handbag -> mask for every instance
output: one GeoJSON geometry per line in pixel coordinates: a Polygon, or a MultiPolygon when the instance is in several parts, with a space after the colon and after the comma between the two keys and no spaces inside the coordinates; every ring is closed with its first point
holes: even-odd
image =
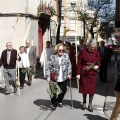
{"type": "Polygon", "coordinates": [[[57,81],[58,73],[54,72],[51,72],[50,75],[50,79],[53,81],[57,81]]]}

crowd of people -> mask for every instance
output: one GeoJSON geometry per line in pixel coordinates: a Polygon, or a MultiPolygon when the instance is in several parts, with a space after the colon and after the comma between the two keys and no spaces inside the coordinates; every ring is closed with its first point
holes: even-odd
{"type": "MultiPolygon", "coordinates": [[[[92,102],[95,91],[96,83],[96,75],[98,68],[100,68],[101,63],[101,59],[100,58],[101,54],[100,52],[96,50],[96,42],[92,40],[88,42],[87,46],[85,45],[83,40],[80,40],[80,43],[77,47],[78,59],[78,63],[76,67],[76,51],[75,44],[72,44],[68,41],[65,42],[65,45],[61,44],[56,45],[55,48],[54,52],[53,53],[53,48],[50,47],[50,42],[46,42],[46,48],[44,49],[40,59],[40,63],[43,64],[44,64],[44,76],[46,76],[48,81],[51,79],[50,76],[51,72],[56,72],[58,75],[56,82],[57,81],[59,87],[61,88],[61,85],[63,86],[62,88],[64,88],[63,92],[64,94],[66,90],[66,86],[63,82],[67,80],[67,75],[68,75],[70,79],[74,77],[77,77],[77,79],[80,79],[79,86],[78,84],[81,93],[83,93],[83,109],[86,109],[86,97],[88,93],[89,95],[89,103],[88,107],[91,112],[93,111],[92,106],[92,102]],[[95,63],[95,68],[93,68],[90,70],[83,70],[83,68],[89,65],[88,62],[91,65],[95,63]],[[69,72],[70,70],[71,68],[71,72],[69,72]],[[68,56],[68,57],[66,56],[67,54],[68,56]],[[66,57],[68,59],[65,59],[66,57]],[[52,48],[52,53],[51,51],[52,48]],[[48,43],[49,45],[47,45],[48,43]],[[61,62],[62,60],[62,64],[61,62]],[[65,64],[64,62],[65,60],[65,64]],[[65,55],[65,58],[64,57],[65,55]],[[67,70],[64,70],[65,69],[67,70]]],[[[54,108],[56,108],[56,102],[55,105],[52,99],[51,101],[52,103],[54,108]]],[[[54,100],[57,102],[61,104],[62,104],[62,100],[60,101],[54,100]]],[[[103,58],[105,55],[104,53],[103,58]]],[[[99,49],[101,49],[100,47],[99,49]]],[[[63,97],[62,98],[63,100],[63,97]]]]}
{"type": "MultiPolygon", "coordinates": [[[[79,45],[77,47],[78,58],[78,62],[76,66],[76,59],[75,61],[76,55],[76,48],[75,44],[72,44],[71,46],[70,42],[66,41],[65,45],[61,44],[56,45],[54,51],[47,62],[45,69],[45,76],[47,77],[48,83],[51,79],[52,80],[51,74],[56,73],[57,73],[57,77],[55,78],[55,82],[56,82],[58,86],[62,91],[59,95],[55,94],[51,100],[53,110],[55,110],[57,106],[62,107],[63,107],[62,101],[63,101],[65,93],[66,93],[67,85],[67,80],[69,80],[73,77],[76,77],[79,81],[79,93],[82,93],[83,97],[83,101],[82,108],[83,110],[87,109],[91,112],[93,112],[92,103],[94,96],[96,88],[96,84],[97,72],[99,72],[99,77],[101,81],[101,83],[107,83],[107,68],[109,63],[111,59],[111,53],[109,49],[105,46],[105,42],[103,41],[100,42],[101,46],[97,46],[97,44],[95,40],[91,39],[87,44],[88,45],[85,45],[83,40],[81,40],[79,45]],[[88,108],[86,105],[87,101],[86,103],[87,93],[89,96],[88,108]]],[[[119,114],[119,110],[120,102],[119,104],[120,98],[120,94],[119,90],[120,88],[119,86],[120,82],[120,78],[118,75],[118,80],[116,84],[115,89],[116,99],[117,97],[116,105],[111,116],[110,120],[116,120],[119,114]]],[[[120,66],[119,64],[118,71],[119,71],[120,66]]]]}
{"type": "Polygon", "coordinates": [[[19,51],[20,49],[20,52],[16,52],[18,51],[14,49],[11,42],[7,42],[6,45],[7,50],[6,48],[3,52],[2,50],[1,59],[1,67],[3,64],[3,73],[5,84],[5,95],[9,95],[11,92],[11,85],[12,85],[14,89],[14,93],[18,92],[17,91],[17,81],[16,76],[19,77],[20,83],[20,88],[22,89],[24,86],[26,73],[27,73],[28,79],[28,86],[31,86],[32,82],[32,74],[31,74],[26,71],[30,71],[30,69],[31,69],[35,66],[36,60],[36,48],[33,46],[31,46],[31,43],[28,39],[26,42],[26,46],[24,47],[25,46],[20,46],[19,51]],[[18,61],[18,66],[16,66],[16,61],[18,61]],[[18,67],[20,69],[15,69],[18,67]]]}
{"type": "MultiPolygon", "coordinates": [[[[54,110],[58,107],[56,106],[63,107],[62,101],[67,90],[67,80],[71,80],[71,78],[78,78],[76,79],[80,81],[78,83],[79,89],[79,93],[82,93],[83,99],[82,110],[88,109],[91,112],[93,112],[92,103],[94,96],[96,88],[96,83],[97,73],[99,70],[99,77],[101,81],[101,83],[107,83],[107,68],[111,58],[111,55],[109,49],[105,47],[105,42],[103,41],[99,42],[102,44],[100,46],[96,46],[98,45],[94,39],[90,39],[86,45],[85,45],[83,40],[80,40],[80,44],[77,47],[77,53],[78,59],[76,61],[76,46],[73,42],[72,46],[69,41],[66,41],[64,45],[61,43],[57,44],[54,48],[52,46],[51,48],[51,44],[48,40],[46,43],[46,47],[43,51],[40,57],[40,63],[42,67],[43,65],[43,71],[44,77],[46,77],[48,82],[52,81],[56,83],[58,88],[60,88],[61,92],[60,94],[54,93],[53,97],[51,97],[52,109],[54,110]],[[89,99],[88,106],[86,105],[87,101],[86,103],[87,94],[89,95],[89,99]]],[[[16,76],[19,76],[20,82],[20,88],[22,89],[24,86],[26,73],[27,73],[28,81],[28,86],[31,86],[32,82],[32,73],[28,70],[32,70],[35,66],[36,62],[36,50],[35,46],[31,46],[31,43],[28,39],[26,42],[26,46],[20,46],[19,50],[21,51],[17,53],[17,50],[13,49],[12,44],[11,42],[7,42],[6,45],[7,49],[4,50],[1,55],[1,65],[3,65],[3,72],[5,83],[5,95],[9,95],[11,93],[11,89],[10,86],[13,85],[15,94],[17,91],[16,76]],[[17,72],[16,66],[16,62],[17,60],[19,64],[19,69],[17,72]]],[[[116,105],[111,116],[111,120],[116,120],[119,114],[120,102],[120,86],[119,88],[120,82],[120,61],[118,61],[118,78],[117,82],[115,86],[115,94],[117,99],[116,101],[116,105]]]]}

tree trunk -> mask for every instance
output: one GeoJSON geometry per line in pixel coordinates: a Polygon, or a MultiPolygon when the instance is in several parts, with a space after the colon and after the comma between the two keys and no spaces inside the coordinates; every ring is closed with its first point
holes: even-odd
{"type": "Polygon", "coordinates": [[[56,44],[60,43],[61,42],[60,39],[60,25],[58,25],[57,32],[56,40],[56,44]]]}
{"type": "Polygon", "coordinates": [[[58,3],[59,17],[58,15],[59,19],[59,24],[57,30],[56,40],[56,44],[60,43],[61,42],[60,39],[60,33],[61,21],[61,10],[62,0],[58,0],[59,5],[58,3]]]}
{"type": "Polygon", "coordinates": [[[93,26],[90,31],[90,33],[92,37],[93,39],[94,37],[94,35],[93,26]]]}

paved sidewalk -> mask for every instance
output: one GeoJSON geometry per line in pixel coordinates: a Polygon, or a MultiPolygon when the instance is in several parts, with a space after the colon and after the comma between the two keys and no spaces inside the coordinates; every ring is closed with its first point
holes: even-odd
{"type": "MultiPolygon", "coordinates": [[[[90,113],[88,110],[82,111],[84,110],[81,110],[82,99],[82,95],[78,93],[77,84],[76,80],[72,80],[72,91],[74,107],[72,110],[71,108],[70,92],[69,85],[69,80],[68,83],[68,89],[63,102],[64,106],[63,108],[57,108],[56,111],[51,111],[50,108],[50,99],[48,94],[47,91],[48,84],[46,80],[45,81],[42,75],[42,70],[38,71],[35,77],[36,79],[33,80],[32,86],[27,86],[27,84],[23,90],[21,90],[21,95],[19,98],[16,94],[12,93],[10,95],[6,96],[4,94],[4,90],[0,90],[0,107],[0,120],[108,120],[110,116],[112,107],[111,108],[111,109],[106,107],[112,105],[107,103],[109,103],[113,102],[114,104],[114,98],[115,100],[113,89],[114,83],[113,85],[114,79],[115,65],[114,61],[113,61],[108,69],[108,76],[109,80],[107,84],[103,83],[101,83],[98,76],[97,82],[96,93],[94,97],[93,104],[94,113],[90,113]],[[105,112],[103,112],[104,106],[105,104],[105,112]],[[112,97],[112,101],[110,101],[111,99],[112,97]],[[107,95],[107,100],[106,98],[107,95]],[[42,109],[45,108],[47,109],[42,109]]],[[[87,104],[88,102],[88,97],[87,99],[87,104]]]]}

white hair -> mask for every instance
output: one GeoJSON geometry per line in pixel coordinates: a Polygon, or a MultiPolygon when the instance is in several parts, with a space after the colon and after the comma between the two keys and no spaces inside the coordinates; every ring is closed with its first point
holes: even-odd
{"type": "Polygon", "coordinates": [[[87,44],[87,46],[94,45],[96,45],[97,44],[95,39],[92,38],[91,40],[90,38],[87,44]]]}
{"type": "Polygon", "coordinates": [[[9,43],[12,44],[12,42],[7,42],[6,45],[6,47],[9,43]]]}

